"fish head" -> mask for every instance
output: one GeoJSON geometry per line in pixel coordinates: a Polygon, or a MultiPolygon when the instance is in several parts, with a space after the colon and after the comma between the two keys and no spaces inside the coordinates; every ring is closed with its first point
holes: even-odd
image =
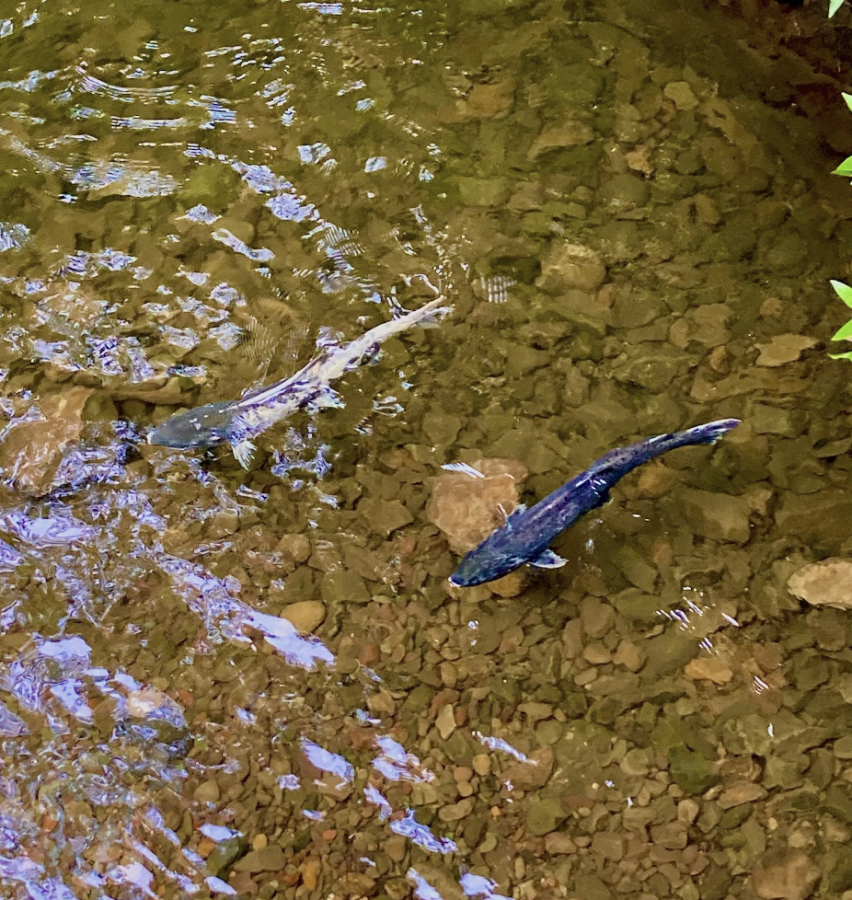
{"type": "Polygon", "coordinates": [[[202,448],[213,446],[228,439],[228,430],[233,418],[231,402],[219,402],[178,413],[150,431],[148,437],[148,443],[157,445],[183,449],[202,448]]]}
{"type": "Polygon", "coordinates": [[[502,546],[498,536],[498,540],[487,540],[466,554],[450,577],[450,584],[459,587],[471,587],[495,580],[518,568],[529,560],[529,556],[519,555],[518,548],[502,546]]]}
{"type": "Polygon", "coordinates": [[[473,557],[472,553],[468,553],[462,560],[450,577],[449,580],[452,585],[458,587],[472,587],[491,580],[488,566],[484,565],[484,560],[473,557]]]}

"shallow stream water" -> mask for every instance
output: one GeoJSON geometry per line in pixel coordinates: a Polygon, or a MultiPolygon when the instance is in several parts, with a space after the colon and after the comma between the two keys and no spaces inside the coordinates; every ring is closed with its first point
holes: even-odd
{"type": "Polygon", "coordinates": [[[207,2],[27,0],[0,10],[0,895],[11,900],[84,900],[200,897],[638,900],[839,897],[852,889],[852,657],[847,610],[800,601],[787,581],[810,562],[852,556],[852,369],[827,357],[828,338],[845,320],[827,279],[848,277],[852,187],[827,173],[852,149],[852,121],[840,98],[849,59],[845,10],[830,25],[816,6],[663,0],[605,3],[468,0],[462,3],[207,2]],[[727,416],[744,422],[716,446],[681,449],[625,478],[608,503],[555,542],[566,567],[518,574],[489,588],[453,589],[446,580],[477,528],[476,479],[440,468],[455,461],[511,473],[524,500],[540,499],[613,446],[727,416]],[[376,359],[337,382],[341,408],[301,413],[266,433],[247,472],[228,451],[180,451],[146,444],[147,430],[182,408],[230,398],[298,371],[324,343],[347,340],[442,293],[454,309],[444,323],[390,340],[376,359]]]}

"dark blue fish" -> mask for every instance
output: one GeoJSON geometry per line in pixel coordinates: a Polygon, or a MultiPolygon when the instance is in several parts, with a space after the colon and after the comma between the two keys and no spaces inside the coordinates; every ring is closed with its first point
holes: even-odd
{"type": "Polygon", "coordinates": [[[457,586],[468,587],[495,580],[527,563],[544,568],[558,568],[567,562],[549,549],[549,544],[564,530],[586,513],[608,502],[610,488],[632,470],[658,456],[679,447],[696,444],[713,444],[741,422],[736,419],[725,419],[704,424],[684,431],[651,437],[625,447],[612,450],[598,459],[583,473],[565,484],[529,509],[521,505],[509,515],[505,523],[465,556],[450,578],[451,583],[457,586]]]}

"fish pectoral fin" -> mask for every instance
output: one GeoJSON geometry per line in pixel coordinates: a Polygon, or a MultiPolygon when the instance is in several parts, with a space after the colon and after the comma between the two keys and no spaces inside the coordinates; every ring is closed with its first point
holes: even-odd
{"type": "Polygon", "coordinates": [[[322,387],[305,407],[310,413],[315,413],[323,409],[336,408],[341,408],[345,407],[345,403],[339,393],[327,385],[322,387]]]}
{"type": "Polygon", "coordinates": [[[253,455],[256,449],[255,444],[249,440],[243,440],[231,445],[232,450],[236,459],[243,468],[247,470],[251,463],[253,455]]]}
{"type": "Polygon", "coordinates": [[[559,556],[552,550],[548,548],[541,552],[538,556],[528,561],[533,566],[544,568],[559,568],[565,565],[567,560],[559,556]]]}
{"type": "Polygon", "coordinates": [[[440,467],[445,470],[457,473],[465,474],[471,477],[482,479],[486,477],[483,473],[467,463],[461,462],[456,462],[452,463],[444,464],[440,467]]]}

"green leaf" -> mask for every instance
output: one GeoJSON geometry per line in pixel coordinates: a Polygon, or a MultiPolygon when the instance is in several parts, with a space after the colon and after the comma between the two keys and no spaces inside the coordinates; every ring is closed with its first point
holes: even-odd
{"type": "Polygon", "coordinates": [[[843,176],[852,176],[852,157],[848,157],[831,173],[843,176]]]}
{"type": "Polygon", "coordinates": [[[850,320],[832,336],[832,340],[852,340],[852,320],[850,320]]]}
{"type": "Polygon", "coordinates": [[[828,354],[831,359],[846,359],[852,361],[852,351],[840,354],[828,354]]]}
{"type": "Polygon", "coordinates": [[[841,92],[843,98],[846,103],[848,108],[852,111],[852,94],[844,93],[846,92],[841,92]]]}
{"type": "Polygon", "coordinates": [[[829,18],[833,17],[838,10],[841,6],[845,0],[830,0],[828,16],[829,18]]]}
{"type": "Polygon", "coordinates": [[[852,309],[852,287],[842,282],[835,280],[831,280],[831,285],[842,301],[852,309]]]}

